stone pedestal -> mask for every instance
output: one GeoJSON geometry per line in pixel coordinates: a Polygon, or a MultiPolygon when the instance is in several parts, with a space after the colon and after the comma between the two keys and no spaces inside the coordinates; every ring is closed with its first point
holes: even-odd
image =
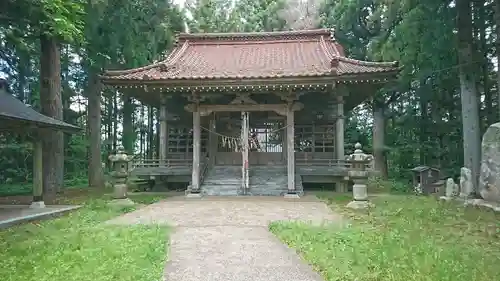
{"type": "Polygon", "coordinates": [[[186,195],[185,193],[186,198],[201,198],[202,196],[203,195],[199,192],[197,193],[189,192],[190,191],[186,192],[186,195]]]}
{"type": "Polygon", "coordinates": [[[46,207],[44,201],[38,201],[36,202],[32,202],[30,206],[30,208],[35,209],[41,208],[45,208],[46,207]]]}
{"type": "Polygon", "coordinates": [[[360,209],[367,208],[373,205],[368,201],[367,187],[368,173],[366,170],[367,165],[373,160],[373,156],[364,153],[361,148],[362,148],[360,143],[355,143],[355,150],[353,154],[347,156],[346,160],[351,163],[351,170],[348,171],[348,175],[350,179],[354,182],[353,189],[353,201],[347,204],[347,208],[360,209]]]}
{"type": "Polygon", "coordinates": [[[285,193],[284,196],[285,199],[300,199],[300,196],[296,193],[285,193]]]}
{"type": "Polygon", "coordinates": [[[350,202],[346,205],[347,208],[356,209],[364,209],[372,207],[374,207],[374,205],[370,202],[366,200],[367,201],[358,201],[354,200],[350,202]]]}
{"type": "Polygon", "coordinates": [[[133,158],[133,156],[128,156],[121,147],[116,154],[108,156],[112,164],[113,170],[110,175],[111,175],[113,184],[113,194],[112,196],[114,200],[112,205],[133,205],[134,203],[129,199],[127,195],[128,189],[127,182],[129,174],[129,168],[130,162],[133,158]]]}

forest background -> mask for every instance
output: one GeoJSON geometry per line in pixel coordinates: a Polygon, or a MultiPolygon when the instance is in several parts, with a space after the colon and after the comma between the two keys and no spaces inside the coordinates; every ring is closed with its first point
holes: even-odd
{"type": "MultiPolygon", "coordinates": [[[[480,137],[487,127],[500,119],[500,74],[496,65],[500,54],[500,1],[462,0],[451,1],[435,0],[191,0],[175,3],[168,0],[5,0],[0,2],[0,76],[8,80],[11,94],[45,114],[85,128],[80,135],[51,134],[51,145],[44,145],[44,153],[54,157],[44,157],[44,189],[47,194],[55,194],[63,186],[83,185],[100,186],[103,181],[102,163],[120,145],[139,157],[151,157],[157,148],[157,109],[144,105],[130,97],[100,85],[97,77],[105,69],[121,69],[142,66],[161,59],[173,45],[177,32],[242,32],[334,28],[336,38],[345,47],[347,55],[357,59],[380,61],[399,61],[403,68],[396,82],[378,93],[375,97],[349,112],[346,125],[346,149],[348,154],[355,142],[361,142],[366,150],[375,155],[376,166],[384,178],[402,182],[410,181],[410,169],[420,164],[438,167],[448,176],[457,176],[461,166],[470,167],[477,181],[480,158],[480,137]]],[[[14,194],[29,192],[32,175],[32,149],[28,137],[2,133],[0,139],[0,193],[14,194]]],[[[394,185],[394,189],[407,189],[408,185],[394,185]]]]}

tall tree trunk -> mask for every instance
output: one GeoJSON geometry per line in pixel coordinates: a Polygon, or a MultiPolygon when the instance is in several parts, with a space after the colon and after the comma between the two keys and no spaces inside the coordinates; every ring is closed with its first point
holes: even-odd
{"type": "Polygon", "coordinates": [[[471,0],[456,0],[457,12],[458,40],[458,54],[460,67],[459,71],[461,95],[463,131],[464,155],[464,166],[470,169],[472,173],[472,179],[474,191],[477,192],[478,186],[480,162],[480,138],[479,115],[478,103],[479,101],[474,74],[475,68],[473,64],[474,53],[473,48],[471,0]]]}
{"type": "Polygon", "coordinates": [[[373,126],[373,150],[375,165],[375,170],[378,171],[383,179],[388,179],[388,171],[386,154],[385,147],[385,131],[386,127],[385,112],[385,104],[386,103],[374,100],[373,105],[373,117],[374,121],[373,126]]]}
{"type": "Polygon", "coordinates": [[[495,45],[497,60],[497,90],[498,114],[497,118],[500,118],[500,67],[498,67],[500,64],[500,1],[496,0],[494,6],[495,6],[495,10],[494,14],[496,29],[496,38],[495,45]]]}
{"type": "MultiPolygon", "coordinates": [[[[492,100],[492,95],[490,87],[489,67],[488,48],[488,43],[486,39],[487,29],[487,23],[486,8],[483,1],[476,1],[477,17],[477,27],[479,35],[479,40],[478,61],[481,61],[480,67],[481,67],[482,84],[484,91],[484,103],[485,109],[484,116],[487,118],[481,118],[484,120],[484,124],[481,124],[481,128],[484,128],[484,130],[491,124],[495,122],[492,100]]],[[[481,132],[485,132],[482,129],[481,132]]]]}
{"type": "Polygon", "coordinates": [[[113,118],[114,113],[113,110],[113,96],[109,94],[106,98],[106,140],[107,138],[106,147],[106,167],[109,172],[110,170],[111,163],[108,158],[111,153],[112,153],[113,149],[113,120],[116,118],[113,118]]]}
{"type": "Polygon", "coordinates": [[[422,79],[420,82],[420,87],[418,91],[419,92],[420,114],[420,126],[419,135],[420,151],[419,155],[420,161],[419,165],[431,165],[428,162],[428,153],[427,149],[428,145],[428,134],[427,129],[429,122],[429,117],[428,110],[429,106],[428,93],[428,87],[426,79],[422,79]]]}
{"type": "Polygon", "coordinates": [[[25,102],[27,101],[26,96],[26,78],[28,73],[27,69],[28,67],[26,64],[26,60],[23,55],[18,58],[18,86],[17,91],[18,97],[21,101],[25,102]]]}
{"type": "Polygon", "coordinates": [[[101,91],[102,89],[100,81],[94,71],[90,71],[87,87],[88,104],[87,115],[88,136],[89,140],[88,153],[89,158],[88,175],[89,187],[104,187],[104,179],[102,167],[101,150],[101,91]]]}
{"type": "MultiPolygon", "coordinates": [[[[40,83],[41,81],[40,93],[41,113],[59,120],[63,120],[63,110],[61,94],[61,79],[60,48],[56,38],[41,34],[40,39],[41,54],[40,61],[40,83]]],[[[50,131],[44,131],[42,144],[43,150],[43,184],[44,196],[48,202],[53,200],[58,189],[63,185],[64,161],[64,138],[62,132],[50,131]]]]}
{"type": "Polygon", "coordinates": [[[122,144],[126,152],[132,155],[134,152],[135,134],[133,126],[133,119],[134,107],[132,103],[132,99],[127,94],[123,94],[123,129],[122,144]]]}

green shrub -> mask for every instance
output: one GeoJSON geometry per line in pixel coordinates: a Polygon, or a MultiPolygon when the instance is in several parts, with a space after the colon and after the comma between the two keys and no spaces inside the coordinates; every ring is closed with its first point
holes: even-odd
{"type": "Polygon", "coordinates": [[[410,184],[398,181],[392,179],[386,180],[378,176],[374,176],[369,178],[367,184],[368,192],[371,193],[406,193],[411,192],[412,188],[410,184]]]}

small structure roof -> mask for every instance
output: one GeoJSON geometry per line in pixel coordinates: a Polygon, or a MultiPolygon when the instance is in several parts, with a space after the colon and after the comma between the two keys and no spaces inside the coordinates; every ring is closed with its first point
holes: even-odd
{"type": "Polygon", "coordinates": [[[7,92],[6,81],[1,79],[0,80],[0,130],[5,129],[25,129],[26,127],[45,128],[60,130],[68,132],[76,132],[81,129],[78,127],[44,115],[31,108],[7,92]]]}
{"type": "Polygon", "coordinates": [[[423,165],[422,165],[411,169],[411,171],[419,173],[426,171],[430,169],[432,170],[439,171],[438,169],[431,167],[423,165]]]}
{"type": "Polygon", "coordinates": [[[380,74],[385,77],[396,74],[399,70],[398,62],[368,62],[347,58],[342,47],[335,39],[331,30],[325,29],[314,30],[274,32],[180,34],[176,45],[165,60],[150,65],[133,69],[117,71],[108,71],[101,77],[104,83],[111,84],[120,84],[124,82],[161,82],[237,79],[250,79],[314,77],[332,77],[342,80],[353,76],[361,76],[365,80],[380,80],[380,74]]]}

